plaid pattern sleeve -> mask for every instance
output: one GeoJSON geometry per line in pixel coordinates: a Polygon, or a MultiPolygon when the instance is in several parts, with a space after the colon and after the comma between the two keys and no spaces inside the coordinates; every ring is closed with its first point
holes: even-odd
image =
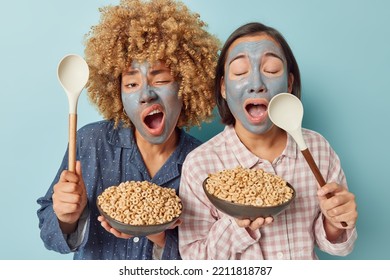
{"type": "MultiPolygon", "coordinates": [[[[314,249],[316,245],[323,251],[336,255],[345,255],[351,252],[357,235],[355,229],[347,230],[345,235],[339,242],[331,243],[326,238],[317,197],[317,183],[293,139],[288,137],[287,146],[281,155],[271,163],[256,156],[246,149],[237,136],[233,127],[227,126],[225,130],[190,153],[183,164],[180,191],[180,196],[183,202],[183,208],[182,223],[179,228],[179,249],[183,259],[317,259],[314,249]],[[234,168],[238,166],[255,169],[263,169],[267,172],[277,174],[292,184],[296,190],[297,194],[295,200],[286,211],[277,216],[272,224],[264,227],[257,231],[253,231],[238,227],[234,219],[217,210],[210,202],[204,193],[202,186],[203,181],[209,174],[225,169],[234,168]]],[[[346,186],[346,181],[337,156],[323,137],[317,133],[309,130],[303,130],[307,144],[324,177],[328,182],[333,181],[346,186]]]]}

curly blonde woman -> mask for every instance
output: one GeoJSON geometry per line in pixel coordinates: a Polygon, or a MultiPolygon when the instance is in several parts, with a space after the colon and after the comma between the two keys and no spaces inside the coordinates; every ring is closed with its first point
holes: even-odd
{"type": "Polygon", "coordinates": [[[198,125],[203,121],[210,118],[215,104],[213,88],[218,45],[215,37],[211,36],[204,28],[206,25],[197,14],[192,14],[184,4],[173,1],[158,0],[154,1],[121,1],[120,6],[101,8],[102,18],[101,24],[93,27],[87,37],[85,54],[90,70],[90,81],[88,87],[90,98],[105,118],[114,120],[117,125],[121,121],[130,126],[131,124],[123,109],[120,92],[122,71],[130,66],[133,61],[146,61],[153,65],[156,61],[164,61],[169,68],[174,79],[180,83],[180,88],[178,94],[183,100],[183,107],[178,123],[178,127],[198,125]]]}
{"type": "Polygon", "coordinates": [[[46,248],[62,253],[74,253],[74,259],[179,259],[177,224],[164,232],[148,236],[132,236],[116,231],[100,216],[96,207],[96,197],[107,188],[128,181],[148,181],[161,186],[173,188],[178,193],[182,165],[187,154],[202,143],[184,131],[210,119],[215,105],[213,94],[214,76],[219,47],[219,40],[206,30],[207,26],[196,13],[191,12],[183,3],[171,0],[122,0],[119,5],[102,7],[100,22],[89,31],[85,38],[85,57],[90,69],[90,76],[87,87],[89,97],[105,120],[86,125],[78,131],[76,173],[67,171],[67,152],[58,172],[46,195],[38,199],[40,206],[38,213],[41,236],[46,248]]]}

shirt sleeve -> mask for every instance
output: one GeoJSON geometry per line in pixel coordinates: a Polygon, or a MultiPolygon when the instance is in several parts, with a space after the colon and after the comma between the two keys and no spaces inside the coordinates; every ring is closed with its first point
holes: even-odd
{"type": "Polygon", "coordinates": [[[350,229],[345,230],[345,231],[336,242],[330,242],[327,238],[324,228],[323,224],[324,220],[323,221],[324,217],[321,213],[316,221],[315,226],[316,241],[320,250],[333,255],[341,256],[345,256],[351,253],[354,247],[354,244],[357,238],[357,233],[356,228],[350,229]]]}
{"type": "MultiPolygon", "coordinates": [[[[45,206],[38,211],[38,215],[40,222],[40,236],[45,246],[48,250],[52,250],[64,254],[73,252],[70,247],[69,247],[65,238],[60,228],[58,220],[53,210],[52,205],[48,206],[45,206]]],[[[39,201],[42,205],[46,204],[41,198],[39,201]]]]}
{"type": "Polygon", "coordinates": [[[87,206],[78,222],[78,226],[75,232],[71,234],[63,234],[57,217],[53,209],[53,204],[52,197],[54,185],[58,182],[61,174],[67,167],[68,152],[66,151],[59,169],[50,187],[45,195],[37,200],[37,202],[40,206],[37,212],[37,214],[39,221],[40,235],[45,247],[49,250],[52,250],[63,254],[72,253],[79,247],[84,239],[85,233],[87,229],[90,211],[87,206]]]}
{"type": "Polygon", "coordinates": [[[64,157],[61,165],[53,181],[46,194],[42,197],[37,200],[37,202],[40,206],[37,212],[37,215],[39,220],[40,236],[45,246],[48,250],[52,250],[64,254],[73,252],[68,245],[66,239],[61,231],[57,217],[54,212],[53,208],[53,204],[52,197],[54,184],[58,182],[61,172],[66,168],[67,164],[67,152],[64,157]]]}
{"type": "MultiPolygon", "coordinates": [[[[357,238],[357,234],[356,227],[352,229],[348,229],[339,237],[337,241],[331,243],[327,238],[326,233],[324,227],[324,217],[321,212],[315,222],[314,226],[314,230],[316,242],[320,250],[321,250],[332,255],[345,256],[351,253],[354,247],[355,242],[357,238]]],[[[335,182],[344,186],[348,188],[344,172],[343,172],[339,158],[332,148],[329,145],[329,165],[328,172],[326,180],[328,182],[335,182]]]]}
{"type": "Polygon", "coordinates": [[[226,215],[219,216],[217,209],[210,203],[203,191],[202,184],[201,174],[197,174],[196,169],[190,167],[184,162],[181,180],[180,191],[180,196],[183,202],[183,211],[182,218],[183,222],[179,227],[179,247],[181,255],[183,259],[194,259],[198,260],[207,259],[240,259],[240,255],[247,250],[247,248],[254,245],[255,250],[260,251],[256,254],[261,258],[260,246],[258,246],[258,242],[261,236],[259,231],[254,231],[249,233],[246,229],[238,226],[233,218],[226,215]]]}
{"type": "Polygon", "coordinates": [[[86,207],[81,216],[78,222],[77,228],[76,228],[75,232],[74,232],[70,234],[64,234],[64,238],[66,239],[68,245],[71,250],[71,251],[75,251],[81,244],[85,236],[85,234],[87,227],[89,214],[90,212],[88,207],[86,207]]]}

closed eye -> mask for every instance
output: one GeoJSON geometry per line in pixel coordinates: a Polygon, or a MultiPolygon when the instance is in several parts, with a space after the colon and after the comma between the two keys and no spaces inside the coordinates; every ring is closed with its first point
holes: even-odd
{"type": "Polygon", "coordinates": [[[154,82],[158,85],[163,85],[167,84],[171,82],[171,80],[161,80],[154,82]]]}
{"type": "Polygon", "coordinates": [[[232,79],[239,78],[248,74],[250,70],[250,64],[247,57],[244,55],[240,55],[233,59],[229,65],[229,77],[230,75],[232,79]]]}
{"type": "Polygon", "coordinates": [[[240,76],[244,75],[248,73],[248,71],[239,71],[241,72],[231,73],[236,76],[240,76]]]}
{"type": "Polygon", "coordinates": [[[265,70],[264,71],[265,73],[274,74],[278,73],[280,71],[271,71],[267,70],[269,71],[265,70]]]}
{"type": "Polygon", "coordinates": [[[284,71],[284,66],[283,61],[279,58],[275,56],[270,55],[268,56],[267,56],[263,59],[261,69],[262,67],[262,72],[271,76],[276,75],[282,74],[284,71]]]}

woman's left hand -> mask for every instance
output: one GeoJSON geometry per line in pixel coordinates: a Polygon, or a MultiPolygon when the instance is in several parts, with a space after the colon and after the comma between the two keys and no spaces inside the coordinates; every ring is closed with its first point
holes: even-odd
{"type": "Polygon", "coordinates": [[[118,238],[127,239],[128,239],[134,236],[124,233],[123,233],[111,227],[104,217],[102,216],[98,216],[98,220],[101,224],[102,227],[108,232],[109,232],[118,238]]]}
{"type": "Polygon", "coordinates": [[[321,210],[323,214],[327,220],[332,226],[336,228],[341,229],[353,228],[355,225],[358,217],[357,206],[354,194],[350,192],[344,187],[338,184],[334,183],[328,183],[319,189],[317,193],[319,200],[321,210]],[[341,222],[346,222],[348,226],[344,227],[341,222]],[[329,198],[326,197],[327,194],[332,194],[333,196],[329,198]]]}

